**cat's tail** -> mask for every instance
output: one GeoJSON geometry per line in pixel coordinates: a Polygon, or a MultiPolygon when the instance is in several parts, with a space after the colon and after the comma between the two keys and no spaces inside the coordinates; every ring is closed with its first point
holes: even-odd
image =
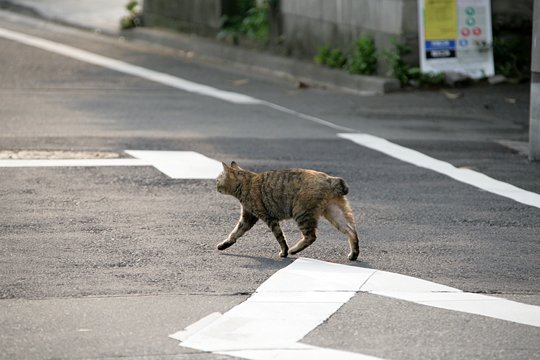
{"type": "Polygon", "coordinates": [[[343,196],[348,194],[349,190],[349,189],[345,182],[342,178],[336,177],[331,177],[330,179],[330,183],[333,191],[339,196],[343,196]]]}

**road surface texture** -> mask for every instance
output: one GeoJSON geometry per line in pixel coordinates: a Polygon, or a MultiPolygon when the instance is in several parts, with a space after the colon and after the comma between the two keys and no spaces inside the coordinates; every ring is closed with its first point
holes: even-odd
{"type": "MultiPolygon", "coordinates": [[[[453,98],[440,91],[411,91],[365,97],[317,88],[297,89],[294,83],[247,73],[239,69],[201,62],[171,49],[81,31],[10,13],[0,11],[0,29],[52,41],[217,89],[250,96],[262,103],[241,104],[183,90],[0,37],[0,153],[28,151],[26,158],[51,156],[53,151],[113,153],[121,159],[130,157],[125,150],[194,151],[221,162],[237,161],[244,168],[256,171],[292,167],[314,168],[345,179],[350,187],[349,199],[357,219],[361,241],[359,262],[348,262],[346,237],[321,220],[317,241],[299,255],[327,262],[403,274],[477,294],[483,294],[539,306],[540,209],[472,186],[425,168],[418,167],[336,136],[345,132],[369,133],[461,168],[470,169],[536,194],[540,193],[540,166],[512,147],[527,140],[529,85],[476,86],[455,90],[462,96],[453,98]]],[[[173,179],[152,166],[74,166],[66,167],[0,167],[0,359],[142,358],[147,359],[225,359],[229,356],[182,347],[168,335],[185,328],[213,312],[225,313],[244,302],[272,275],[291,264],[299,257],[279,258],[279,245],[261,222],[228,250],[219,253],[215,245],[226,238],[239,217],[239,202],[216,192],[214,179],[173,179]]],[[[539,359],[540,328],[478,315],[429,307],[360,291],[301,341],[306,344],[389,359],[539,359]]],[[[282,226],[290,245],[301,237],[293,222],[282,226]]]]}

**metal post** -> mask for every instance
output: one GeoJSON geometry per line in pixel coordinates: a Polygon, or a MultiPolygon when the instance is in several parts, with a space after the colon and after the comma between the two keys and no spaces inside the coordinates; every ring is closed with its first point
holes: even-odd
{"type": "Polygon", "coordinates": [[[534,0],[532,48],[531,75],[530,110],[529,146],[529,161],[540,161],[540,0],[534,0]]]}

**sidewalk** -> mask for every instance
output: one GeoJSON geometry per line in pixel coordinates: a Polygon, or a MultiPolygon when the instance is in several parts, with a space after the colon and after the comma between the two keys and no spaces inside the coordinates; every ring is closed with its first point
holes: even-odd
{"type": "Polygon", "coordinates": [[[223,63],[240,65],[254,71],[300,82],[332,88],[338,88],[365,95],[386,93],[399,90],[399,82],[395,79],[373,76],[351,76],[347,72],[322,67],[313,63],[229,45],[209,39],[187,34],[183,34],[146,28],[138,28],[130,30],[121,30],[119,24],[122,17],[127,15],[126,5],[129,0],[103,0],[81,1],[59,0],[0,0],[0,8],[30,14],[47,20],[113,36],[122,36],[131,40],[141,40],[189,52],[195,53],[200,59],[223,63]]]}
{"type": "Polygon", "coordinates": [[[0,8],[28,13],[48,20],[95,31],[118,35],[120,34],[120,29],[119,25],[121,17],[127,15],[126,5],[129,0],[99,0],[83,1],[61,0],[0,0],[0,8]]]}

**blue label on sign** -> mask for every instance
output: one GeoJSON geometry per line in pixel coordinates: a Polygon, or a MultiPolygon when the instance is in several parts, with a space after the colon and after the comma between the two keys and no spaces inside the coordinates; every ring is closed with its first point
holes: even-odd
{"type": "Polygon", "coordinates": [[[448,50],[455,49],[456,45],[456,44],[455,40],[431,40],[425,42],[425,46],[426,50],[448,50]]]}

